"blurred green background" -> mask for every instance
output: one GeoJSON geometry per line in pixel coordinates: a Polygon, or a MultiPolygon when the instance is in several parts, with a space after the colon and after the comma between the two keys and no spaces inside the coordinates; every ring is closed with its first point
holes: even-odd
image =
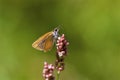
{"type": "Polygon", "coordinates": [[[61,80],[120,80],[120,0],[0,0],[0,80],[43,80],[42,74],[43,64],[45,60],[50,63],[54,63],[55,57],[55,48],[50,52],[44,53],[35,49],[31,47],[31,44],[39,37],[45,33],[54,29],[56,26],[61,25],[60,34],[65,33],[66,37],[70,44],[68,48],[68,55],[65,60],[66,65],[64,70],[61,75],[61,80]]]}

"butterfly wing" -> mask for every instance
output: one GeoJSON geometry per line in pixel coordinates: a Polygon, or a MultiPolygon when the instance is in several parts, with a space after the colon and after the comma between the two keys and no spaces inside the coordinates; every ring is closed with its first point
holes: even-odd
{"type": "Polygon", "coordinates": [[[44,50],[45,52],[51,50],[55,41],[53,34],[52,36],[49,36],[45,41],[44,46],[44,50]]]}
{"type": "Polygon", "coordinates": [[[38,50],[45,51],[43,52],[50,50],[52,48],[54,41],[53,34],[52,30],[51,32],[49,32],[45,34],[36,40],[32,45],[32,47],[33,47],[38,50]]]}

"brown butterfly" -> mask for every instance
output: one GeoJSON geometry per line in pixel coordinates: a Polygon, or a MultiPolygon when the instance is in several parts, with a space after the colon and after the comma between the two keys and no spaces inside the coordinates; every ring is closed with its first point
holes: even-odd
{"type": "Polygon", "coordinates": [[[54,44],[54,43],[58,36],[59,28],[58,27],[56,28],[52,31],[48,32],[36,40],[32,45],[32,47],[38,50],[46,52],[47,51],[51,50],[54,44]]]}

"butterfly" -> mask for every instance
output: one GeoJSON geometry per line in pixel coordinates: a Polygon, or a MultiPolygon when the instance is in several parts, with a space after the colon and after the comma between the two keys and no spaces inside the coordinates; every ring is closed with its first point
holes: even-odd
{"type": "Polygon", "coordinates": [[[46,52],[51,50],[55,42],[58,37],[59,33],[58,35],[59,29],[58,27],[56,28],[52,31],[46,33],[39,38],[34,42],[33,41],[32,47],[38,50],[46,52]]]}

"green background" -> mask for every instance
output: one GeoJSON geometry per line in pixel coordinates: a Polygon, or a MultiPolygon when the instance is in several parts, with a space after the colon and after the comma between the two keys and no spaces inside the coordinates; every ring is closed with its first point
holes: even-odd
{"type": "Polygon", "coordinates": [[[120,0],[0,0],[0,80],[43,80],[42,74],[43,64],[45,60],[49,63],[54,63],[55,59],[55,47],[49,52],[45,53],[34,49],[30,46],[36,39],[45,33],[50,31],[59,25],[61,25],[60,34],[65,34],[66,38],[70,44],[68,47],[68,55],[65,60],[65,70],[61,74],[61,80],[120,80],[120,0]]]}

